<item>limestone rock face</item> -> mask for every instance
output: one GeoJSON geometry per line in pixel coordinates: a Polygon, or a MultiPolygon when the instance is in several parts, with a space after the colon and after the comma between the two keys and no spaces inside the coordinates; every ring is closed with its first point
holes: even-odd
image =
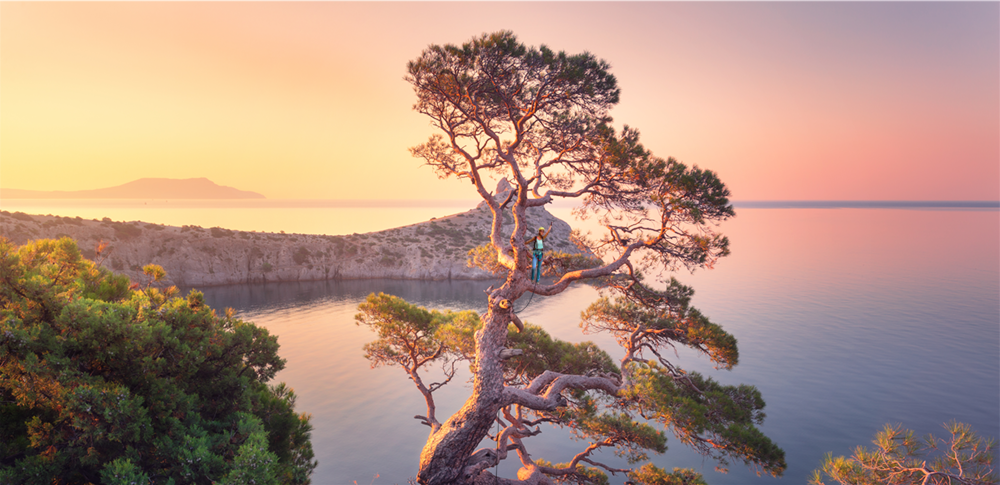
{"type": "MultiPolygon", "coordinates": [[[[145,282],[148,278],[142,274],[142,266],[152,263],[162,266],[167,272],[166,285],[191,287],[260,282],[387,278],[440,280],[449,279],[488,279],[496,277],[481,269],[468,267],[467,251],[488,241],[491,213],[485,202],[470,211],[411,225],[377,232],[339,236],[250,232],[192,226],[166,226],[137,221],[125,222],[86,220],[75,218],[0,212],[0,235],[20,245],[29,240],[68,236],[76,240],[84,255],[110,269],[128,276],[135,282],[145,282]],[[103,241],[109,244],[99,255],[95,249],[103,241]]],[[[573,254],[581,253],[569,240],[570,226],[541,207],[528,209],[529,229],[553,224],[548,248],[573,254]]],[[[508,212],[505,216],[508,237],[512,228],[512,217],[508,212]]]]}

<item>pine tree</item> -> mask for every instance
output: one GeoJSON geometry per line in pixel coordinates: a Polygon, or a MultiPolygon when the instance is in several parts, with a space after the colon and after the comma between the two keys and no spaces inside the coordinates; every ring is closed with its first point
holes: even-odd
{"type": "MultiPolygon", "coordinates": [[[[689,305],[692,290],[671,279],[664,285],[647,282],[642,276],[672,269],[710,267],[729,252],[727,238],[715,232],[715,225],[734,215],[727,188],[713,172],[655,156],[641,145],[637,129],[615,130],[608,112],[619,100],[619,89],[607,63],[588,53],[575,55],[522,45],[510,31],[479,36],[462,45],[432,45],[408,65],[407,78],[418,97],[414,109],[427,116],[439,133],[410,150],[443,177],[455,177],[469,182],[493,213],[488,243],[469,254],[474,263],[505,276],[504,284],[488,291],[488,309],[480,318],[449,325],[412,309],[400,310],[390,334],[401,341],[383,335],[367,349],[398,356],[411,375],[433,359],[469,359],[473,374],[471,394],[459,411],[443,421],[432,414],[419,417],[432,428],[421,456],[417,479],[421,484],[599,482],[606,472],[625,473],[646,483],[689,483],[700,478],[688,470],[665,472],[650,466],[619,470],[597,461],[594,451],[611,448],[637,464],[664,450],[667,430],[684,443],[724,464],[735,460],[777,476],[785,470],[784,452],[756,428],[764,420],[764,400],[753,386],[728,386],[677,366],[666,354],[676,345],[694,348],[726,370],[738,363],[736,339],[689,305]],[[526,211],[562,199],[578,199],[580,216],[596,218],[607,230],[600,239],[577,241],[601,260],[548,264],[547,272],[554,280],[535,283],[529,277],[531,251],[524,243],[534,229],[527,224],[526,211]],[[550,338],[540,325],[522,323],[513,310],[519,299],[559,294],[575,282],[600,282],[605,295],[584,314],[584,331],[612,332],[624,349],[625,357],[617,364],[593,344],[570,344],[550,338]],[[586,444],[569,464],[551,464],[529,453],[530,439],[542,424],[570,427],[586,444]],[[521,465],[517,480],[496,478],[488,471],[500,461],[517,457],[521,465]],[[484,180],[488,176],[501,177],[513,187],[508,193],[491,194],[484,180]],[[496,445],[475,450],[497,425],[496,445]],[[419,321],[406,320],[409,314],[421,314],[419,321]]],[[[362,306],[362,321],[375,320],[370,308],[362,306]]]]}

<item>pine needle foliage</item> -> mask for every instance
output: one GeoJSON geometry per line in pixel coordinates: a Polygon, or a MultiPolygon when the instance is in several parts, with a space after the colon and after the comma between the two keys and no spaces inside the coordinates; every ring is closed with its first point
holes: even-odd
{"type": "Polygon", "coordinates": [[[904,429],[901,425],[886,425],[882,431],[876,434],[872,448],[857,447],[851,457],[840,456],[835,458],[828,452],[820,469],[815,470],[809,483],[813,485],[839,484],[864,485],[993,485],[1000,483],[994,464],[996,450],[994,441],[985,439],[977,435],[968,424],[953,422],[943,425],[949,436],[942,438],[930,435],[923,439],[915,437],[913,431],[904,429]]]}
{"type": "MultiPolygon", "coordinates": [[[[621,93],[608,63],[588,52],[569,54],[544,46],[525,46],[509,31],[479,35],[462,44],[430,45],[408,64],[406,79],[416,94],[414,110],[426,116],[436,133],[410,151],[443,178],[456,178],[472,185],[492,217],[487,237],[469,253],[470,264],[504,277],[504,282],[487,290],[487,312],[462,324],[443,323],[419,354],[468,360],[472,374],[471,393],[459,411],[440,421],[430,414],[416,417],[432,428],[422,452],[416,478],[422,485],[546,483],[599,483],[606,474],[636,473],[635,480],[651,483],[696,483],[701,478],[687,471],[663,473],[639,464],[666,450],[666,434],[723,464],[742,462],[761,473],[781,475],[786,467],[784,452],[758,429],[765,416],[760,392],[751,385],[728,386],[682,369],[671,355],[676,347],[688,347],[712,360],[719,369],[729,370],[738,363],[737,339],[689,304],[692,290],[673,280],[648,283],[642,277],[680,269],[710,268],[729,252],[729,240],[715,229],[734,214],[728,189],[714,172],[655,155],[641,144],[637,128],[616,127],[610,112],[621,93]],[[618,362],[591,342],[569,343],[550,337],[543,322],[521,322],[516,303],[561,293],[577,282],[598,284],[603,294],[583,315],[583,331],[612,333],[625,354],[618,362]],[[529,223],[528,211],[559,200],[576,200],[574,216],[595,220],[603,229],[594,237],[571,234],[570,241],[592,258],[549,252],[543,265],[545,281],[531,279],[531,251],[526,242],[537,226],[529,223]],[[567,463],[553,465],[530,453],[531,438],[540,433],[543,425],[569,428],[581,450],[567,463]],[[516,458],[521,464],[516,480],[492,476],[490,469],[502,461],[516,458]],[[633,466],[620,469],[598,460],[601,449],[617,453],[633,466]],[[512,190],[493,195],[485,180],[496,177],[512,190]],[[496,444],[477,450],[485,438],[496,444]]],[[[418,382],[420,359],[409,358],[410,378],[418,382]]],[[[402,347],[382,351],[406,356],[402,347]]],[[[432,329],[418,332],[430,339],[432,329]]],[[[415,332],[424,323],[413,320],[415,332]]]]}

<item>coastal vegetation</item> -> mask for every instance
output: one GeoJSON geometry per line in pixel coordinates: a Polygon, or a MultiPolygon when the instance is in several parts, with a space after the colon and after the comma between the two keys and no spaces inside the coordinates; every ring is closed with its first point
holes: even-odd
{"type": "Polygon", "coordinates": [[[944,426],[949,436],[945,438],[929,436],[922,440],[915,437],[913,431],[903,429],[901,425],[886,425],[882,431],[876,434],[873,448],[858,447],[850,458],[827,455],[820,469],[814,471],[810,485],[826,485],[826,480],[845,485],[997,485],[1000,480],[993,465],[996,451],[994,440],[979,437],[968,424],[953,422],[944,426]]]}
{"type": "MultiPolygon", "coordinates": [[[[664,270],[707,268],[728,253],[728,239],[715,231],[716,224],[734,215],[727,188],[713,172],[655,156],[642,146],[635,128],[614,129],[609,112],[619,99],[619,89],[607,63],[588,53],[575,55],[522,45],[510,31],[479,36],[462,45],[432,45],[408,65],[407,79],[418,97],[414,109],[427,117],[439,132],[411,151],[444,178],[455,177],[473,186],[489,215],[489,226],[468,251],[471,263],[504,280],[488,290],[485,314],[433,312],[385,295],[372,295],[359,308],[358,323],[368,325],[379,337],[364,348],[373,365],[400,365],[425,398],[426,414],[415,417],[431,430],[420,456],[416,479],[421,484],[505,484],[606,483],[608,474],[626,474],[634,483],[702,483],[702,476],[691,470],[664,471],[648,462],[651,455],[666,451],[666,433],[725,467],[733,461],[778,477],[786,468],[783,451],[757,428],[765,420],[763,396],[751,385],[726,385],[678,366],[667,354],[677,346],[691,348],[726,370],[738,364],[737,340],[689,304],[693,291],[672,278],[649,281],[664,270]],[[578,216],[596,218],[607,231],[599,238],[574,234],[572,244],[598,259],[549,254],[546,280],[535,282],[528,278],[530,252],[524,242],[536,227],[526,214],[557,199],[578,199],[578,216]],[[573,344],[550,337],[543,322],[523,322],[517,314],[533,297],[559,294],[577,282],[596,282],[604,294],[583,314],[583,332],[608,332],[616,338],[622,358],[617,362],[590,342],[573,344]],[[553,464],[531,450],[531,438],[550,425],[569,429],[581,443],[579,452],[569,463],[553,464]],[[460,410],[449,417],[437,416],[432,393],[451,380],[457,362],[467,362],[472,372],[471,393],[460,410]],[[498,477],[490,470],[506,459],[520,461],[517,479],[498,477]],[[421,372],[432,363],[444,365],[443,381],[425,385],[421,372]],[[599,459],[599,450],[613,451],[632,465],[622,469],[599,459]],[[498,176],[502,184],[491,194],[483,179],[498,176]]],[[[433,229],[448,238],[468,237],[435,223],[433,229]]]]}
{"type": "MultiPolygon", "coordinates": [[[[114,221],[108,217],[98,220],[0,211],[0,234],[18,244],[37,239],[70,237],[77,241],[84,256],[94,259],[96,245],[107,244],[102,265],[135,279],[142,279],[141,267],[150,262],[162,266],[169,274],[155,286],[203,287],[227,284],[348,279],[393,278],[441,280],[452,279],[485,279],[494,277],[491,273],[467,265],[466,254],[485,238],[489,230],[489,209],[482,204],[468,211],[410,225],[364,234],[324,235],[243,231],[219,227],[203,228],[196,225],[171,226],[137,221],[114,221]]],[[[552,250],[584,257],[590,256],[571,243],[571,227],[540,206],[529,211],[528,217],[534,225],[553,224],[554,238],[552,250]]]]}
{"type": "Polygon", "coordinates": [[[0,484],[130,484],[134,483],[307,484],[315,465],[310,439],[310,416],[294,412],[296,394],[283,384],[268,384],[286,362],[278,356],[278,340],[264,329],[236,318],[231,310],[219,313],[205,305],[202,294],[194,290],[182,298],[175,287],[159,289],[152,286],[167,275],[157,264],[142,267],[144,280],[133,281],[85,259],[73,239],[37,240],[18,246],[0,237],[0,484]]]}

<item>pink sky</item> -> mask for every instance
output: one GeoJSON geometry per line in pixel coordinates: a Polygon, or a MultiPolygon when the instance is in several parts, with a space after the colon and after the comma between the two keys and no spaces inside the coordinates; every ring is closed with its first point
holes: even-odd
{"type": "Polygon", "coordinates": [[[622,90],[621,102],[612,112],[617,124],[638,127],[652,152],[717,171],[738,200],[1000,200],[1000,3],[398,3],[1,3],[0,8],[0,187],[42,190],[82,190],[118,185],[141,177],[205,178],[273,198],[357,199],[386,198],[473,199],[467,183],[439,180],[406,150],[434,133],[425,118],[411,110],[415,97],[403,79],[406,62],[433,43],[461,43],[481,33],[508,28],[529,45],[543,44],[572,53],[587,50],[610,62],[622,90]]]}

